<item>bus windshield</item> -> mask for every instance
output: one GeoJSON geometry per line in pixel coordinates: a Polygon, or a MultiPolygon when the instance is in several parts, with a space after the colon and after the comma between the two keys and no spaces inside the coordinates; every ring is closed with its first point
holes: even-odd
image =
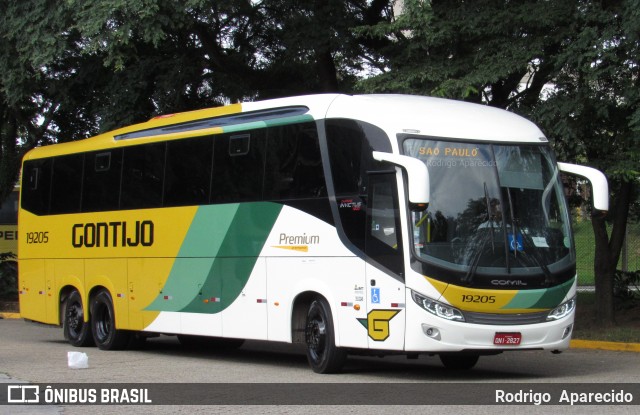
{"type": "Polygon", "coordinates": [[[541,145],[482,144],[409,138],[403,144],[405,154],[422,160],[428,166],[431,183],[431,200],[427,211],[413,213],[413,232],[415,252],[420,260],[461,273],[469,283],[477,275],[501,275],[533,273],[543,274],[550,279],[553,272],[571,266],[575,259],[570,230],[569,216],[557,167],[549,148],[541,145]]]}

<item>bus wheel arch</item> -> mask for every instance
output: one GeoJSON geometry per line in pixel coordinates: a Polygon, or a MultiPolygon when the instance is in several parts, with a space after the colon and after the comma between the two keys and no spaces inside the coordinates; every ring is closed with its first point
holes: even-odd
{"type": "Polygon", "coordinates": [[[314,372],[323,374],[339,372],[347,358],[347,351],[336,346],[335,327],[331,307],[325,297],[315,293],[306,293],[298,297],[294,304],[292,320],[292,328],[295,334],[302,334],[307,347],[307,359],[314,372]],[[304,326],[300,328],[300,323],[303,319],[304,315],[304,326]]]}
{"type": "Polygon", "coordinates": [[[305,344],[305,330],[308,311],[312,301],[316,298],[321,297],[318,293],[309,291],[298,294],[295,298],[293,302],[291,319],[292,343],[296,343],[305,344]]]}
{"type": "Polygon", "coordinates": [[[129,342],[131,334],[130,332],[116,329],[115,311],[112,296],[107,288],[98,287],[91,292],[90,299],[91,330],[95,344],[102,350],[121,350],[126,348],[129,342]]]}
{"type": "Polygon", "coordinates": [[[83,298],[75,287],[67,286],[61,292],[61,298],[60,317],[63,328],[64,338],[72,345],[78,347],[88,347],[94,344],[91,325],[91,321],[88,315],[89,311],[83,302],[83,298]]]}

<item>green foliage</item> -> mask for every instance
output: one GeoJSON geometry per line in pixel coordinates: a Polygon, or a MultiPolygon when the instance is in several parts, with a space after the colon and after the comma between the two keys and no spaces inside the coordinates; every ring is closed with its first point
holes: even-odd
{"type": "Polygon", "coordinates": [[[189,0],[182,2],[166,0],[62,0],[23,0],[0,3],[0,131],[0,200],[10,192],[16,180],[22,155],[35,146],[80,139],[120,126],[142,121],[160,113],[170,113],[220,105],[231,102],[314,92],[350,91],[363,69],[363,63],[381,60],[378,50],[385,42],[354,34],[353,28],[390,20],[390,0],[311,1],[265,0],[258,2],[247,0],[189,0]]]}
{"type": "Polygon", "coordinates": [[[640,306],[640,271],[634,271],[626,272],[618,270],[615,275],[614,284],[614,295],[617,299],[616,306],[619,309],[631,309],[640,306]]]}
{"type": "Polygon", "coordinates": [[[18,301],[18,290],[17,267],[16,259],[14,253],[0,253],[0,301],[18,301]]]}

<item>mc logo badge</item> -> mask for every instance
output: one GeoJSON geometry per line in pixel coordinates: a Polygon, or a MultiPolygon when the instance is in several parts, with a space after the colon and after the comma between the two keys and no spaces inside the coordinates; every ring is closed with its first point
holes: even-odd
{"type": "Polygon", "coordinates": [[[390,326],[389,321],[398,314],[402,310],[372,310],[367,315],[367,319],[357,319],[366,329],[367,327],[369,337],[375,341],[384,341],[390,336],[390,326]]]}

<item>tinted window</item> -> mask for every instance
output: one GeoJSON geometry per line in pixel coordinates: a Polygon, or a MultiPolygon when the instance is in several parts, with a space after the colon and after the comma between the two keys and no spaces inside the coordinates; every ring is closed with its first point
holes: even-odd
{"type": "Polygon", "coordinates": [[[403,266],[399,214],[395,172],[387,174],[372,174],[370,178],[370,187],[368,217],[366,251],[369,256],[400,276],[403,272],[403,266]]]}
{"type": "Polygon", "coordinates": [[[327,121],[326,125],[330,164],[336,196],[366,193],[366,175],[367,171],[384,169],[389,167],[373,160],[372,151],[392,152],[392,150],[388,136],[380,128],[367,123],[350,120],[335,119],[327,121]]]}
{"type": "Polygon", "coordinates": [[[59,214],[79,212],[82,186],[82,177],[84,154],[77,154],[79,155],[61,156],[55,158],[53,164],[53,173],[51,194],[50,213],[52,214],[61,213],[59,214]]]}
{"type": "Polygon", "coordinates": [[[120,205],[121,209],[145,208],[158,207],[162,205],[163,182],[164,170],[165,143],[157,143],[139,146],[124,148],[122,187],[120,205]]]}
{"type": "Polygon", "coordinates": [[[167,143],[168,148],[166,164],[164,206],[179,206],[203,204],[208,203],[210,190],[213,142],[210,137],[172,141],[167,143]]]}
{"type": "Polygon", "coordinates": [[[82,205],[82,212],[117,210],[119,205],[120,183],[122,168],[122,149],[87,153],[85,157],[85,166],[82,205]]]}
{"type": "Polygon", "coordinates": [[[211,203],[224,203],[254,201],[262,200],[262,190],[264,173],[265,139],[265,129],[239,134],[225,134],[214,137],[214,162],[211,195],[211,203]]]}
{"type": "Polygon", "coordinates": [[[332,172],[334,188],[336,195],[352,195],[361,193],[366,190],[363,188],[363,173],[361,170],[361,163],[364,141],[364,133],[358,124],[353,121],[332,120],[327,122],[327,139],[329,151],[331,172],[332,172]]]}
{"type": "Polygon", "coordinates": [[[315,123],[310,123],[290,125],[276,127],[268,129],[268,145],[265,178],[265,199],[282,199],[319,197],[326,196],[326,189],[315,123]]]}
{"type": "Polygon", "coordinates": [[[26,162],[24,165],[23,176],[23,183],[21,188],[22,196],[22,207],[27,210],[37,215],[49,213],[49,203],[51,180],[51,173],[52,159],[43,159],[26,162]]]}
{"type": "Polygon", "coordinates": [[[353,121],[332,120],[327,123],[327,139],[334,190],[336,194],[338,207],[342,229],[347,238],[359,249],[364,250],[365,245],[366,207],[365,202],[366,188],[364,181],[366,175],[362,167],[362,152],[367,151],[365,147],[364,133],[358,124],[353,121]]]}

